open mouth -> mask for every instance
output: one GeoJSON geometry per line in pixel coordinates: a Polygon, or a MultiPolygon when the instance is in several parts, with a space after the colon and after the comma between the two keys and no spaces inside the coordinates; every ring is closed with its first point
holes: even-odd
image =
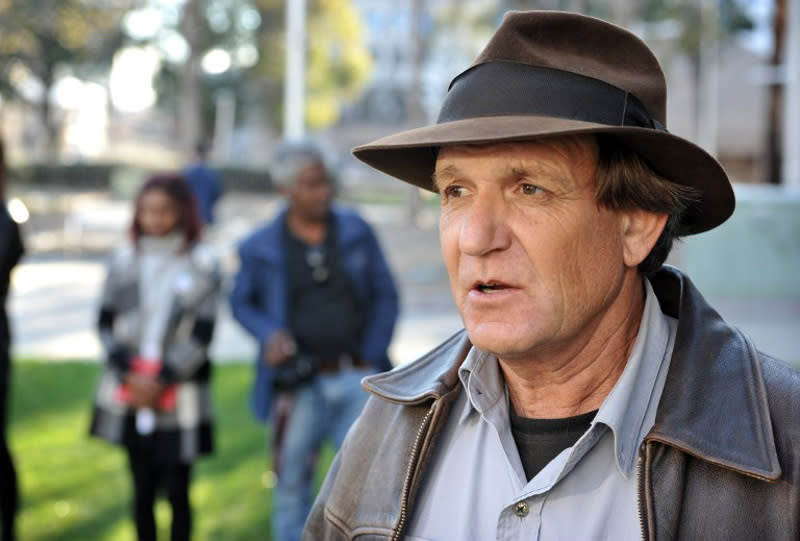
{"type": "Polygon", "coordinates": [[[482,283],[482,282],[474,285],[472,288],[482,293],[486,293],[488,294],[508,289],[509,286],[498,282],[490,282],[482,283]]]}

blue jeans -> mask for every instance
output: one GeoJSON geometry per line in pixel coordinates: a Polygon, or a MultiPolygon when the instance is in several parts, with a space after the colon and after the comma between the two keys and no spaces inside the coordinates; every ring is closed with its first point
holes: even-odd
{"type": "MultiPolygon", "coordinates": [[[[274,494],[274,510],[272,522],[273,541],[300,541],[303,527],[311,506],[311,485],[319,451],[324,440],[330,441],[339,449],[350,426],[360,413],[369,395],[360,386],[361,379],[369,374],[370,370],[350,368],[334,374],[319,375],[310,383],[295,390],[291,399],[291,409],[283,429],[278,458],[277,483],[274,494]]],[[[276,400],[287,398],[279,395],[276,400]]]]}

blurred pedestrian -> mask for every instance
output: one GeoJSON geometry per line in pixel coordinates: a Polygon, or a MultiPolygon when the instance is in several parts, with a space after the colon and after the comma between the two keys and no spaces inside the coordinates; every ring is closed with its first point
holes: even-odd
{"type": "Polygon", "coordinates": [[[207,225],[214,223],[214,207],[222,192],[222,186],[220,176],[208,163],[208,156],[211,147],[206,141],[198,141],[194,148],[194,157],[192,162],[184,169],[183,173],[195,197],[202,220],[207,225]]]}
{"type": "Polygon", "coordinates": [[[18,491],[16,471],[8,445],[6,433],[9,413],[9,395],[11,383],[11,366],[10,351],[11,339],[6,307],[6,302],[11,272],[23,254],[24,250],[18,225],[9,215],[5,202],[5,156],[3,143],[0,139],[0,522],[3,541],[15,540],[15,517],[18,505],[18,491]]]}
{"type": "Polygon", "coordinates": [[[260,345],[252,404],[256,416],[261,420],[271,418],[274,468],[277,475],[272,522],[273,541],[298,540],[310,506],[314,461],[325,439],[338,447],[365,402],[366,395],[359,386],[364,375],[391,368],[387,353],[398,311],[398,296],[394,282],[373,230],[353,211],[332,205],[333,185],[320,149],[311,141],[285,142],[275,151],[271,176],[287,203],[272,222],[256,230],[239,246],[240,265],[231,296],[233,315],[260,345]]]}
{"type": "Polygon", "coordinates": [[[159,490],[164,490],[172,508],[171,540],[176,541],[190,539],[192,520],[189,489],[193,461],[212,451],[211,366],[207,350],[212,338],[220,291],[220,272],[217,259],[208,246],[198,242],[201,226],[188,185],[181,175],[157,175],[147,180],[136,197],[130,240],[115,251],[110,260],[100,303],[99,333],[108,360],[98,386],[90,431],[92,435],[122,446],[127,450],[134,489],[133,510],[138,540],[155,540],[156,530],[153,507],[159,490]]]}
{"type": "Polygon", "coordinates": [[[307,540],[382,539],[541,540],[655,539],[800,540],[800,372],[765,354],[710,306],[685,273],[664,263],[676,238],[719,227],[734,212],[735,195],[723,167],[700,147],[666,131],[666,79],[652,51],[634,33],[593,17],[555,11],[511,11],[471,67],[453,79],[436,124],[388,136],[354,150],[356,156],[377,169],[440,194],[440,244],[453,296],[466,328],[418,360],[363,381],[373,395],[352,428],[321,489],[304,532],[307,540]]]}

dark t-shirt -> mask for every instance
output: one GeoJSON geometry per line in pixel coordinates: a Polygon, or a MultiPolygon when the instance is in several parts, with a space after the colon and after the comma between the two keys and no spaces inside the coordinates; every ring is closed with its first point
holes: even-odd
{"type": "Polygon", "coordinates": [[[363,325],[362,309],[349,277],[342,267],[335,240],[334,222],[330,220],[325,241],[320,246],[312,246],[295,237],[286,226],[285,233],[289,282],[289,316],[290,330],[298,344],[300,352],[325,360],[336,359],[342,354],[353,354],[357,352],[363,325]]]}
{"type": "Polygon", "coordinates": [[[526,476],[530,480],[555,457],[563,450],[573,445],[589,428],[598,410],[576,416],[557,419],[534,419],[517,416],[512,407],[510,417],[512,433],[516,443],[526,476]]]}

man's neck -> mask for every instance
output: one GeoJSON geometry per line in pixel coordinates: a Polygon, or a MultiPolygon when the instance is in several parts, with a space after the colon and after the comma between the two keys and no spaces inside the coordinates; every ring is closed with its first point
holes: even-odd
{"type": "Polygon", "coordinates": [[[540,352],[525,359],[499,360],[513,406],[521,417],[551,419],[568,417],[598,409],[623,372],[637,336],[644,308],[645,292],[639,275],[625,283],[615,304],[595,321],[583,334],[583,338],[574,341],[567,347],[540,352]]]}
{"type": "Polygon", "coordinates": [[[286,223],[289,230],[294,236],[306,243],[312,245],[318,245],[324,241],[327,231],[327,218],[317,219],[311,218],[290,210],[286,218],[286,223]]]}

